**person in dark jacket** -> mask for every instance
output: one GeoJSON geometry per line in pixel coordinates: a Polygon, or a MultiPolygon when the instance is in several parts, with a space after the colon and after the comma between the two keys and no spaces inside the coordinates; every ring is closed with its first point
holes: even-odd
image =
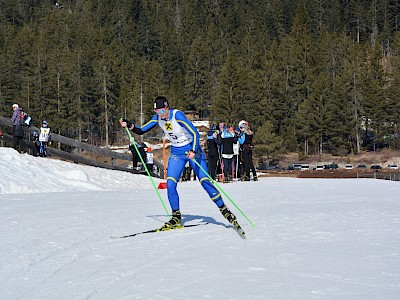
{"type": "Polygon", "coordinates": [[[208,168],[210,175],[212,179],[216,180],[217,169],[217,165],[219,157],[219,155],[218,146],[215,139],[217,135],[216,132],[217,134],[215,127],[213,126],[211,130],[208,131],[207,136],[207,158],[208,168]]]}
{"type": "Polygon", "coordinates": [[[225,126],[227,127],[218,135],[217,142],[221,147],[221,153],[223,166],[224,182],[231,182],[233,178],[232,179],[232,174],[234,170],[233,165],[234,150],[233,149],[234,145],[237,141],[237,137],[234,132],[232,127],[225,126]]]}
{"type": "Polygon", "coordinates": [[[252,170],[253,178],[254,181],[257,181],[258,179],[253,163],[252,154],[254,148],[253,139],[253,133],[249,126],[247,121],[243,120],[239,122],[239,127],[241,134],[239,138],[239,142],[241,146],[242,150],[242,155],[244,167],[244,176],[243,181],[250,181],[250,170],[252,170]]]}
{"type": "Polygon", "coordinates": [[[13,104],[12,108],[13,110],[13,114],[11,118],[11,121],[13,125],[13,148],[17,150],[17,144],[20,149],[21,146],[21,140],[23,139],[24,131],[23,124],[24,126],[24,121],[22,117],[23,111],[21,107],[20,108],[18,104],[13,104]]]}
{"type": "Polygon", "coordinates": [[[140,153],[140,155],[144,162],[146,162],[146,150],[144,150],[148,147],[143,143],[139,143],[136,141],[135,140],[136,146],[137,150],[138,148],[139,153],[137,152],[133,144],[130,144],[129,146],[129,150],[130,150],[132,154],[133,168],[135,170],[144,170],[144,167],[138,167],[138,163],[141,163],[142,165],[142,161],[139,156],[140,153]]]}
{"type": "Polygon", "coordinates": [[[33,156],[39,156],[40,151],[40,147],[39,134],[35,131],[34,130],[32,136],[33,134],[32,142],[34,143],[33,156]]]}

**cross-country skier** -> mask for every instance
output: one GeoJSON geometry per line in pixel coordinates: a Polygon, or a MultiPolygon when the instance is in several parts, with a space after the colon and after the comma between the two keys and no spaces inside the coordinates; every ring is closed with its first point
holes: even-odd
{"type": "Polygon", "coordinates": [[[170,108],[169,102],[165,96],[158,96],[154,102],[154,107],[155,115],[145,124],[141,127],[133,124],[125,120],[121,121],[121,127],[127,127],[135,133],[141,135],[149,131],[157,125],[161,127],[171,143],[171,154],[168,161],[167,180],[167,189],[169,202],[172,210],[172,218],[163,225],[161,229],[173,228],[181,225],[181,215],[179,201],[179,196],[177,192],[177,184],[185,167],[186,162],[189,162],[204,189],[209,195],[211,199],[218,207],[223,216],[232,224],[237,228],[240,227],[234,214],[228,208],[225,204],[219,192],[204,172],[192,159],[194,159],[207,171],[207,165],[204,153],[200,145],[200,135],[198,131],[194,126],[187,118],[182,111],[176,109],[170,108]]]}

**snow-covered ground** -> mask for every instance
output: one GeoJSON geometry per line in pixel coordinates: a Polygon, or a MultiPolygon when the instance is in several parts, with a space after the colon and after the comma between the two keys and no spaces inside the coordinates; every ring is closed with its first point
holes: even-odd
{"type": "MultiPolygon", "coordinates": [[[[197,182],[179,183],[179,190],[184,223],[210,222],[208,225],[166,232],[141,235],[125,239],[111,239],[110,236],[129,234],[161,226],[168,218],[148,178],[144,176],[83,166],[54,160],[21,155],[9,148],[0,148],[0,299],[241,299],[400,299],[400,182],[367,179],[319,179],[261,178],[259,182],[240,182],[221,185],[236,203],[257,226],[252,227],[240,213],[227,201],[247,233],[247,240],[242,240],[221,215],[197,182]]],[[[166,190],[159,190],[167,205],[166,190]]]]}

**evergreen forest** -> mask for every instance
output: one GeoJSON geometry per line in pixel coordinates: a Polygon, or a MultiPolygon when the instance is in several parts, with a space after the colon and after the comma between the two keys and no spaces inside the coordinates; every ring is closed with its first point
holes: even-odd
{"type": "Polygon", "coordinates": [[[236,125],[242,119],[247,120],[255,133],[256,151],[260,154],[272,156],[286,152],[298,152],[306,155],[328,153],[337,154],[358,153],[363,149],[400,148],[400,17],[400,0],[80,0],[0,0],[0,116],[11,117],[11,105],[16,102],[33,118],[35,127],[45,118],[54,132],[96,144],[114,144],[124,133],[117,124],[120,116],[132,120],[137,124],[147,121],[153,114],[152,107],[154,98],[159,95],[167,96],[173,108],[198,111],[200,116],[216,124],[220,122],[236,125]]]}

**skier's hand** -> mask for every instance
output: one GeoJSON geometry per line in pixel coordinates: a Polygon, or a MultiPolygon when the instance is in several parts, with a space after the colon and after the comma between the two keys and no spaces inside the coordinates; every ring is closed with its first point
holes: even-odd
{"type": "Polygon", "coordinates": [[[128,123],[126,119],[122,118],[121,119],[120,117],[119,122],[122,127],[127,127],[127,123],[128,123]]]}
{"type": "Polygon", "coordinates": [[[126,127],[131,130],[133,129],[134,125],[135,124],[131,124],[133,123],[123,118],[122,117],[119,121],[121,126],[125,128],[126,127]]]}
{"type": "Polygon", "coordinates": [[[192,150],[191,150],[187,152],[186,155],[187,158],[192,159],[195,157],[196,153],[192,150]]]}

